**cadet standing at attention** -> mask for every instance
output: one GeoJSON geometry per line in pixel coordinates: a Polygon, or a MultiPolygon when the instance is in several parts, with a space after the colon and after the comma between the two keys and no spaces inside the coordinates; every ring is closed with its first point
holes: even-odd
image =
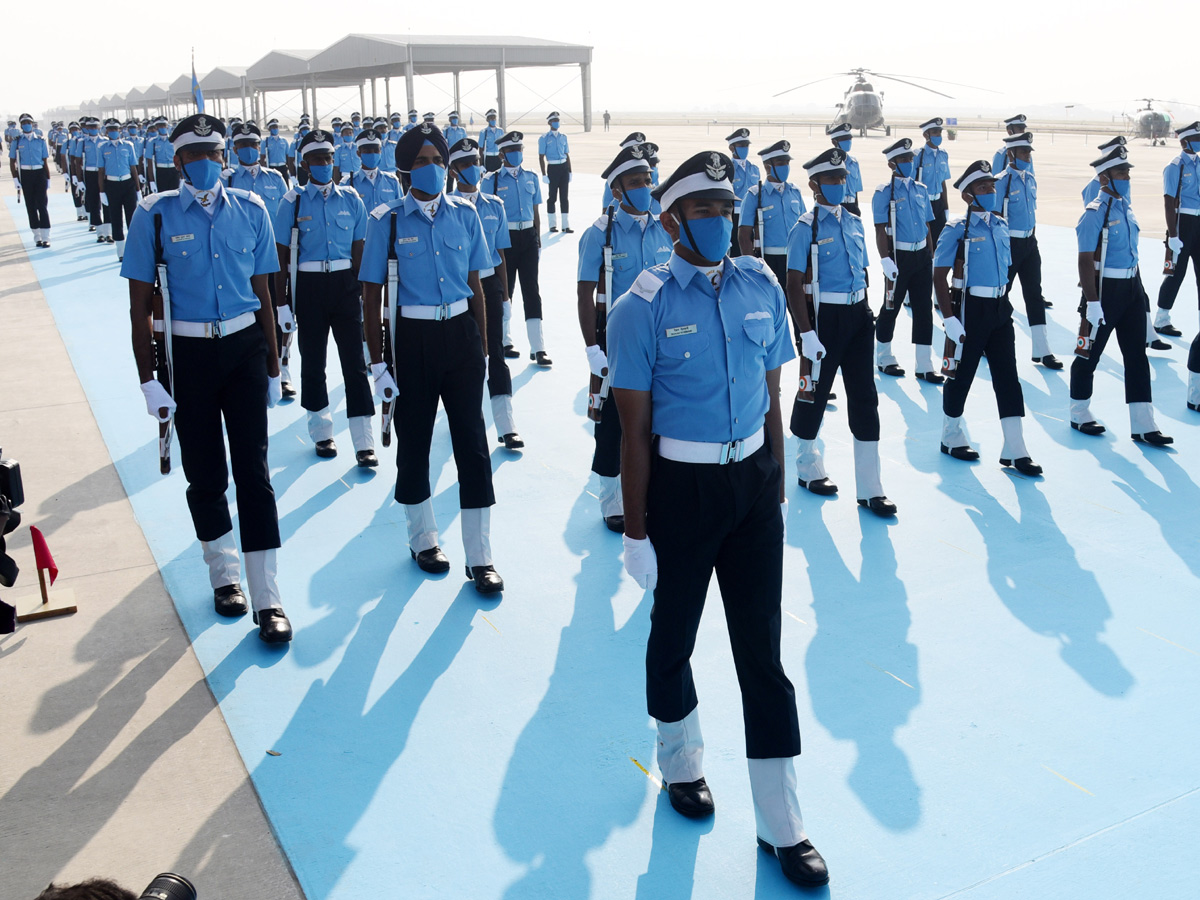
{"type": "Polygon", "coordinates": [[[501,592],[505,584],[493,566],[490,541],[490,508],[495,504],[491,464],[482,409],[482,393],[488,352],[485,302],[478,272],[491,266],[479,216],[469,200],[444,195],[449,150],[437,126],[422,125],[405,133],[397,146],[397,169],[406,177],[408,195],[372,210],[362,271],[368,342],[377,395],[395,394],[398,441],[396,501],[404,506],[411,556],[426,573],[448,572],[451,563],[441,550],[431,497],[429,454],[439,401],[445,409],[458,475],[461,529],[465,548],[466,576],[480,593],[501,592]],[[390,249],[398,259],[398,293],[393,310],[394,379],[382,359],[381,289],[386,280],[390,249]]]}
{"type": "Polygon", "coordinates": [[[966,399],[981,359],[986,354],[1004,439],[999,462],[1029,476],[1041,475],[1043,469],[1032,461],[1023,439],[1024,402],[1015,362],[1015,335],[1006,282],[1011,260],[1007,223],[997,213],[1000,205],[990,164],[985,159],[971,163],[954,184],[968,206],[966,215],[945,226],[938,240],[934,260],[934,284],[947,338],[958,344],[954,374],[943,390],[944,425],[940,452],[961,460],[975,461],[980,454],[970,447],[963,415],[966,399]],[[957,260],[963,261],[960,309],[952,307],[950,277],[957,260]]]}
{"type": "Polygon", "coordinates": [[[125,226],[131,222],[138,200],[137,156],[132,143],[121,138],[119,126],[114,118],[108,122],[108,140],[100,144],[98,151],[101,163],[98,173],[98,185],[110,230],[106,237],[107,242],[114,243],[119,262],[123,259],[125,243],[125,226]]]}
{"type": "Polygon", "coordinates": [[[261,138],[260,128],[253,122],[245,122],[232,129],[233,148],[237,166],[229,174],[226,180],[226,186],[255,193],[262,199],[273,221],[283,197],[288,190],[284,176],[272,167],[262,165],[261,138]]]}
{"type": "Polygon", "coordinates": [[[24,195],[29,226],[33,234],[36,248],[49,248],[50,219],[48,213],[48,188],[50,181],[49,161],[50,152],[45,138],[35,135],[32,116],[27,113],[20,116],[20,135],[9,143],[9,156],[11,173],[15,181],[19,181],[24,195]]]}
{"type": "Polygon", "coordinates": [[[467,133],[465,128],[461,126],[459,114],[457,110],[451,110],[448,116],[448,123],[443,133],[448,145],[452,147],[461,140],[467,137],[467,133]]]}
{"type": "Polygon", "coordinates": [[[344,122],[341,127],[340,143],[336,144],[334,163],[334,179],[336,184],[344,184],[349,176],[361,169],[361,163],[355,141],[355,128],[350,122],[344,122]]]}
{"type": "Polygon", "coordinates": [[[941,149],[943,138],[943,118],[935,117],[919,125],[925,141],[915,155],[916,170],[915,179],[928,189],[930,202],[934,217],[930,225],[930,231],[935,247],[946,223],[948,210],[948,200],[946,184],[952,177],[950,170],[947,151],[941,149]]]}
{"type": "MultiPolygon", "coordinates": [[[[1163,171],[1164,201],[1168,249],[1171,255],[1171,268],[1161,283],[1153,326],[1157,333],[1178,337],[1182,332],[1171,323],[1170,313],[1191,261],[1194,270],[1197,287],[1200,293],[1200,152],[1200,120],[1176,130],[1175,134],[1180,141],[1182,152],[1169,162],[1163,171]]],[[[1193,360],[1189,357],[1189,370],[1195,372],[1193,360]]]]}
{"type": "Polygon", "coordinates": [[[504,135],[504,130],[497,125],[497,113],[495,109],[489,109],[486,114],[486,125],[479,133],[478,142],[483,151],[485,171],[489,173],[496,171],[501,167],[501,155],[497,144],[504,135]]]}
{"type": "MultiPolygon", "coordinates": [[[[1027,132],[1027,117],[1023,114],[1019,114],[1004,120],[1005,127],[1007,136],[1019,135],[1027,132]]],[[[992,161],[992,173],[1001,173],[1008,164],[1010,158],[1008,154],[1009,144],[1006,138],[1003,145],[995,154],[992,161]]],[[[1033,172],[1032,161],[1031,159],[1028,171],[1033,172]]]]}
{"type": "Polygon", "coordinates": [[[624,530],[624,510],[620,479],[621,429],[616,405],[607,395],[608,367],[606,325],[612,302],[627,292],[641,271],[670,260],[673,241],[651,210],[651,169],[643,144],[621,150],[602,175],[617,201],[582,234],[579,243],[577,286],[578,316],[593,387],[599,382],[601,390],[589,390],[589,411],[594,423],[595,446],[591,468],[599,477],[601,486],[599,500],[601,516],[609,530],[619,533],[624,530]]]}
{"type": "Polygon", "coordinates": [[[382,203],[387,203],[402,196],[403,192],[398,178],[394,173],[381,171],[382,149],[382,142],[375,130],[363,130],[356,137],[355,150],[360,162],[359,170],[350,175],[346,183],[357,192],[368,212],[382,203]]]}
{"type": "Polygon", "coordinates": [[[802,191],[789,182],[791,155],[789,141],[781,140],[760,151],[759,155],[768,174],[766,181],[752,184],[743,199],[738,232],[738,238],[742,254],[760,256],[767,264],[781,284],[786,284],[788,235],[806,209],[802,191]]]}
{"type": "Polygon", "coordinates": [[[184,182],[179,191],[156,193],[142,200],[130,226],[129,251],[120,272],[128,280],[134,355],[148,412],[162,423],[174,414],[187,489],[187,502],[208,569],[218,615],[244,616],[248,604],[239,584],[243,560],[255,619],[262,641],[278,644],[292,640],[292,627],[282,608],[276,577],[276,550],[281,545],[276,504],[268,462],[267,408],[280,400],[280,381],[268,279],[278,268],[270,217],[257,195],[220,185],[225,128],[220,120],[200,113],[184,119],[170,135],[184,182]],[[151,321],[157,262],[160,258],[166,265],[172,374],[171,394],[155,379],[151,321]],[[242,555],[234,538],[227,498],[226,436],[236,496],[242,555]]]}
{"type": "Polygon", "coordinates": [[[107,235],[112,229],[105,222],[104,207],[102,203],[102,192],[99,185],[99,173],[103,162],[100,157],[99,148],[106,138],[99,136],[100,119],[90,116],[84,128],[85,133],[83,141],[83,177],[85,188],[85,206],[89,215],[89,232],[95,232],[97,236],[96,243],[107,243],[107,235]]]}
{"type": "Polygon", "coordinates": [[[290,186],[290,179],[288,168],[289,142],[280,135],[280,127],[278,119],[272,118],[267,122],[268,135],[264,143],[263,149],[264,161],[267,166],[277,172],[283,177],[285,185],[290,186]]]}
{"type": "Polygon", "coordinates": [[[1118,145],[1092,164],[1101,183],[1101,193],[1089,203],[1077,225],[1078,267],[1083,294],[1084,314],[1093,329],[1086,358],[1076,354],[1070,373],[1070,419],[1072,428],[1088,435],[1101,435],[1106,430],[1090,412],[1094,373],[1109,338],[1115,331],[1124,366],[1125,399],[1128,406],[1133,441],[1159,446],[1173,443],[1173,439],[1162,434],[1155,423],[1151,391],[1150,368],[1146,354],[1144,289],[1138,268],[1139,225],[1130,205],[1130,165],[1126,148],[1118,145]]]}
{"type": "Polygon", "coordinates": [[[328,338],[331,331],[338,351],[344,382],[348,422],[359,467],[377,466],[372,425],[374,410],[362,347],[363,323],[357,276],[366,228],[366,211],[354,189],[333,184],[333,135],[316,129],[304,138],[299,148],[301,167],[310,182],[303,188],[293,188],[283,197],[273,223],[280,265],[278,296],[284,296],[282,282],[288,269],[292,228],[300,229],[295,296],[291,297],[301,357],[301,404],[307,412],[308,429],[319,457],[332,458],[337,454],[325,372],[328,338]]]}
{"type": "Polygon", "coordinates": [[[544,184],[548,185],[547,198],[547,211],[550,233],[557,232],[556,205],[561,200],[563,233],[574,233],[569,226],[569,184],[572,176],[569,152],[569,144],[567,136],[559,131],[560,121],[558,112],[552,112],[547,118],[550,131],[539,137],[538,144],[539,163],[544,184]]]}
{"type": "Polygon", "coordinates": [[[801,750],[795,692],[780,663],[780,631],[784,533],[783,432],[779,395],[780,366],[793,358],[783,291],[766,264],[753,258],[726,259],[733,232],[733,161],[719,152],[703,152],[687,160],[654,192],[662,202],[662,223],[676,244],[669,262],[646,270],[614,305],[608,327],[612,384],[623,428],[622,469],[625,517],[625,567],[641,588],[655,592],[646,656],[648,713],[658,721],[658,761],[672,806],[686,817],[708,817],[716,809],[703,772],[703,741],[690,659],[713,571],[717,573],[742,698],[745,741],[759,846],[779,859],[784,875],[800,884],[820,885],[829,881],[825,863],[803,830],[793,759],[801,750]]]}
{"type": "Polygon", "coordinates": [[[847,122],[826,130],[827,134],[835,147],[841,151],[847,172],[846,187],[846,197],[843,205],[853,213],[861,218],[861,213],[858,201],[858,196],[863,190],[863,184],[859,164],[856,158],[850,154],[853,138],[853,129],[847,122]]]}
{"type": "MultiPolygon", "coordinates": [[[[1101,188],[1098,176],[1094,175],[1082,191],[1083,206],[1085,207],[1100,194],[1101,188]]],[[[1123,147],[1128,143],[1125,135],[1119,135],[1098,146],[1102,156],[1106,156],[1109,151],[1118,146],[1123,147]]]]}
{"type": "Polygon", "coordinates": [[[761,179],[761,173],[757,166],[748,160],[748,154],[751,141],[749,129],[741,127],[725,138],[733,161],[732,183],[735,196],[733,218],[733,234],[728,256],[735,257],[740,256],[742,252],[738,240],[742,202],[751,185],[759,183],[761,179]]]}
{"type": "Polygon", "coordinates": [[[928,229],[933,216],[927,187],[914,179],[915,161],[911,139],[903,138],[882,150],[892,174],[888,182],[877,187],[872,199],[872,206],[875,240],[886,282],[884,303],[880,307],[875,327],[877,367],[881,373],[897,377],[905,375],[891,349],[897,315],[906,301],[912,312],[912,341],[915,352],[915,374],[918,379],[939,385],[945,380],[935,369],[932,359],[933,326],[932,305],[933,280],[932,263],[932,238],[928,229]]]}
{"type": "Polygon", "coordinates": [[[839,490],[827,475],[816,441],[834,378],[840,369],[847,394],[849,425],[852,432],[858,504],[883,517],[895,516],[897,506],[883,494],[878,446],[880,430],[877,393],[872,368],[874,320],[866,298],[866,243],[862,221],[843,205],[848,173],[842,151],[834,147],[805,164],[815,202],[813,210],[802,216],[788,238],[787,302],[798,336],[797,346],[805,358],[822,364],[812,400],[797,397],[793,404],[790,426],[798,440],[797,467],[799,484],[817,495],[831,495],[839,490]]]}
{"type": "MultiPolygon", "coordinates": [[[[631,147],[640,146],[646,144],[646,136],[641,132],[633,132],[624,139],[619,145],[619,149],[623,150],[631,147]]],[[[604,188],[602,198],[602,209],[606,211],[614,202],[610,187],[606,181],[604,188]]],[[[652,171],[652,176],[654,173],[655,161],[651,161],[652,171]]],[[[655,210],[657,211],[657,200],[653,201],[655,210]]],[[[646,159],[651,160],[650,155],[646,159]]],[[[657,185],[657,178],[654,183],[657,185]]],[[[657,148],[655,145],[655,153],[657,148]]]]}
{"type": "Polygon", "coordinates": [[[395,174],[395,147],[403,132],[401,128],[402,119],[399,113],[392,113],[389,124],[390,126],[383,137],[379,170],[395,174]]]}

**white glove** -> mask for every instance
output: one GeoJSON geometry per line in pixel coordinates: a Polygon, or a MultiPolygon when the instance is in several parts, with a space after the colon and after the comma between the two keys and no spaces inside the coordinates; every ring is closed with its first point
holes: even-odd
{"type": "Polygon", "coordinates": [[[1183,248],[1182,240],[1177,236],[1169,236],[1167,242],[1169,248],[1173,254],[1178,255],[1183,248]]]}
{"type": "Polygon", "coordinates": [[[150,183],[151,193],[158,193],[158,190],[156,181],[152,181],[150,183]]]}
{"type": "Polygon", "coordinates": [[[371,372],[375,388],[374,395],[386,402],[391,402],[398,393],[398,388],[392,376],[388,373],[386,363],[371,364],[371,372]]]}
{"type": "Polygon", "coordinates": [[[786,536],[788,512],[788,502],[786,498],[780,503],[783,526],[783,536],[786,541],[786,536]]]}
{"type": "Polygon", "coordinates": [[[108,203],[107,197],[105,192],[101,191],[100,194],[100,202],[102,206],[107,207],[108,203]]]}
{"type": "Polygon", "coordinates": [[[825,355],[826,351],[815,330],[810,330],[801,333],[802,349],[802,355],[807,358],[813,361],[819,360],[825,355]]]}
{"type": "Polygon", "coordinates": [[[282,391],[281,376],[268,376],[267,395],[267,402],[268,408],[273,408],[282,400],[282,391]]]}
{"type": "Polygon", "coordinates": [[[603,377],[608,366],[608,361],[606,355],[597,344],[586,346],[586,353],[590,371],[594,375],[598,377],[603,377]]]}
{"type": "Polygon", "coordinates": [[[278,325],[284,333],[292,333],[295,329],[295,320],[290,306],[286,305],[280,305],[275,308],[278,325]]]}
{"type": "Polygon", "coordinates": [[[159,381],[152,379],[139,385],[146,400],[147,412],[159,422],[167,422],[178,406],[159,381]],[[161,408],[166,408],[168,413],[165,417],[159,414],[161,408]]]}
{"type": "Polygon", "coordinates": [[[957,316],[952,316],[945,319],[943,323],[943,328],[945,333],[948,338],[957,344],[962,342],[965,335],[965,329],[957,316]]]}
{"type": "Polygon", "coordinates": [[[1099,328],[1104,322],[1104,318],[1102,309],[1102,305],[1100,301],[1091,301],[1086,304],[1086,309],[1085,316],[1087,320],[1095,328],[1099,328]]]}
{"type": "Polygon", "coordinates": [[[548,175],[542,175],[542,180],[544,184],[549,185],[550,181],[548,175]]]}
{"type": "Polygon", "coordinates": [[[77,188],[79,187],[79,181],[78,176],[71,175],[71,180],[72,184],[77,188]]]}
{"type": "Polygon", "coordinates": [[[568,182],[570,183],[573,179],[573,172],[572,172],[568,174],[568,182]]]}
{"type": "Polygon", "coordinates": [[[140,185],[144,185],[146,184],[146,180],[144,176],[139,174],[138,176],[139,184],[140,185]]]}
{"type": "Polygon", "coordinates": [[[898,268],[895,262],[890,258],[883,258],[881,261],[881,267],[886,279],[890,281],[896,281],[898,274],[898,268]]]}
{"type": "Polygon", "coordinates": [[[657,583],[657,560],[655,551],[649,538],[633,539],[625,535],[623,539],[624,549],[624,562],[626,570],[644,590],[654,590],[657,583]]]}

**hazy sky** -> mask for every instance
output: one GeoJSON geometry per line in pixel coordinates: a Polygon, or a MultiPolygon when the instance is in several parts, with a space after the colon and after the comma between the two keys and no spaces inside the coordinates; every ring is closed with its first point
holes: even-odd
{"type": "MultiPolygon", "coordinates": [[[[4,65],[0,88],[0,112],[34,112],[177,77],[188,69],[192,45],[199,74],[217,65],[249,65],[274,48],[324,48],[346,33],[423,34],[516,34],[592,45],[594,111],[745,111],[815,113],[830,111],[851,79],[841,78],[773,100],[770,95],[793,85],[856,66],[989,87],[1001,94],[947,88],[955,103],[896,83],[885,90],[891,110],[969,115],[973,110],[1018,110],[1075,103],[1113,112],[1136,109],[1136,97],[1161,97],[1200,104],[1200,86],[1185,80],[1183,56],[1173,51],[1163,24],[1174,21],[1192,28],[1197,18],[1180,3],[1150,0],[1116,11],[1108,2],[1091,6],[1103,15],[1087,17],[1087,5],[1056,0],[1033,5],[934,1],[915,4],[862,0],[849,4],[791,4],[764,17],[757,7],[695,3],[593,4],[538,0],[513,4],[514,13],[499,13],[496,3],[471,0],[425,6],[370,3],[320,3],[296,0],[269,10],[251,4],[242,15],[237,4],[152,4],[136,14],[105,15],[90,3],[69,0],[55,5],[6,3],[4,65]],[[840,34],[836,49],[821,49],[813,34],[840,34]],[[831,30],[828,15],[848,10],[854,18],[831,30]],[[145,34],[144,22],[174,24],[169,33],[145,34]],[[595,9],[615,13],[601,19],[595,9]]],[[[576,69],[514,70],[508,83],[510,116],[554,106],[577,111],[582,104],[576,69]]],[[[477,73],[463,75],[464,104],[484,109],[495,102],[494,78],[477,73]]],[[[449,78],[416,80],[417,106],[442,111],[448,104],[449,78]]],[[[331,93],[325,111],[345,100],[344,112],[359,105],[350,92],[331,93]]],[[[403,79],[393,79],[393,107],[403,106],[403,79]]]]}

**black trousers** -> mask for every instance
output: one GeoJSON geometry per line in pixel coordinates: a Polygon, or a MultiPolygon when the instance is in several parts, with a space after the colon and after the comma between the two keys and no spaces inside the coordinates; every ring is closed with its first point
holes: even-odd
{"type": "Polygon", "coordinates": [[[542,305],[539,286],[539,257],[538,236],[532,227],[522,230],[510,230],[509,235],[512,246],[505,252],[509,297],[511,301],[519,277],[525,320],[542,318],[542,305]]]}
{"type": "Polygon", "coordinates": [[[647,500],[647,532],[657,552],[658,571],[646,657],[648,713],[659,721],[677,722],[694,710],[698,702],[690,661],[707,593],[714,569],[719,583],[742,701],[747,757],[756,759],[798,756],[801,746],[794,688],[783,670],[780,654],[783,528],[779,499],[781,468],[771,455],[768,442],[748,459],[723,466],[674,462],[655,455],[652,461],[647,500]]]}
{"type": "Polygon", "coordinates": [[[102,213],[103,206],[100,202],[100,194],[98,176],[98,171],[84,171],[85,195],[85,207],[88,213],[90,226],[95,227],[102,225],[104,221],[102,213]]]}
{"type": "MultiPolygon", "coordinates": [[[[620,420],[615,400],[610,391],[609,395],[601,407],[600,420],[594,424],[594,435],[595,445],[591,469],[596,474],[606,477],[617,477],[621,471],[620,457],[622,434],[620,420]]],[[[597,341],[599,348],[607,354],[608,350],[607,346],[606,331],[598,327],[597,332],[597,341]]],[[[598,306],[598,317],[607,317],[607,306],[598,306]]]]}
{"type": "Polygon", "coordinates": [[[105,183],[105,191],[107,202],[105,220],[113,225],[112,236],[115,242],[124,240],[124,229],[130,222],[136,209],[139,194],[136,179],[130,178],[124,181],[114,181],[108,178],[105,183]]]}
{"type": "Polygon", "coordinates": [[[791,432],[802,439],[813,441],[817,436],[836,374],[840,369],[847,396],[849,427],[854,437],[861,441],[879,441],[880,427],[873,361],[875,323],[867,302],[863,300],[851,305],[822,304],[817,311],[816,333],[827,351],[821,363],[820,377],[817,383],[814,403],[794,401],[790,424],[791,432]]]}
{"type": "Polygon", "coordinates": [[[481,280],[485,303],[487,328],[488,358],[488,391],[490,397],[512,395],[512,378],[503,351],[503,306],[505,299],[502,281],[499,275],[495,273],[481,280]]]}
{"type": "Polygon", "coordinates": [[[329,406],[326,378],[327,338],[332,333],[340,361],[344,382],[348,417],[371,416],[375,412],[363,350],[363,323],[358,281],[351,269],[335,272],[298,272],[293,313],[297,323],[296,338],[301,358],[301,406],[308,411],[319,411],[329,406]]]}
{"type": "Polygon", "coordinates": [[[159,192],[178,189],[180,184],[180,176],[178,170],[171,166],[164,165],[160,166],[155,166],[155,181],[159,192]]]}
{"type": "Polygon", "coordinates": [[[85,193],[83,184],[76,186],[72,181],[71,190],[72,199],[75,206],[80,207],[85,207],[85,193]]]}
{"type": "Polygon", "coordinates": [[[1173,272],[1165,277],[1161,284],[1157,304],[1162,309],[1172,309],[1178,293],[1186,276],[1189,261],[1192,262],[1198,293],[1200,293],[1200,258],[1200,216],[1188,215],[1180,215],[1177,235],[1184,245],[1176,260],[1173,272]]]}
{"type": "MultiPolygon", "coordinates": [[[[1088,399],[1092,396],[1094,373],[1109,338],[1115,330],[1123,361],[1126,403],[1151,402],[1150,368],[1145,347],[1146,334],[1145,307],[1139,278],[1126,279],[1103,278],[1101,302],[1105,322],[1095,332],[1089,359],[1074,356],[1070,374],[1070,398],[1078,400],[1088,399]]],[[[1192,361],[1189,355],[1189,369],[1192,361]]]]}
{"type": "Polygon", "coordinates": [[[1032,326],[1046,324],[1045,306],[1041,283],[1042,279],[1042,263],[1036,234],[1025,238],[1014,237],[1010,239],[1012,262],[1009,268],[1007,287],[1010,295],[1016,278],[1020,277],[1022,294],[1025,306],[1028,324],[1032,326]]]}
{"type": "Polygon", "coordinates": [[[485,171],[488,172],[498,171],[501,167],[501,154],[485,154],[484,160],[485,164],[485,171]]]}
{"type": "Polygon", "coordinates": [[[175,418],[184,473],[188,483],[187,500],[198,540],[211,541],[229,532],[232,527],[226,494],[229,474],[224,445],[227,436],[236,496],[242,552],[277,548],[281,545],[275,496],[270,480],[268,458],[266,342],[257,323],[234,334],[216,339],[172,337],[174,369],[173,395],[178,405],[175,418]]]}
{"type": "Polygon", "coordinates": [[[561,200],[561,211],[565,214],[569,212],[569,200],[568,196],[569,188],[570,172],[567,163],[547,165],[547,171],[549,182],[547,197],[547,212],[552,215],[556,213],[556,201],[561,200]]]}
{"type": "Polygon", "coordinates": [[[738,238],[740,215],[740,211],[735,211],[732,216],[732,222],[733,224],[731,236],[730,250],[728,255],[732,258],[743,255],[740,246],[738,238]]]}
{"type": "Polygon", "coordinates": [[[884,302],[878,314],[876,325],[876,339],[882,343],[887,343],[893,340],[896,320],[907,296],[912,314],[912,344],[917,345],[931,345],[933,338],[932,294],[933,290],[931,249],[927,246],[921,250],[913,251],[895,250],[895,260],[898,272],[895,288],[893,308],[889,310],[884,302]]]}
{"type": "Polygon", "coordinates": [[[954,379],[948,379],[943,389],[943,413],[952,417],[962,416],[968,394],[982,356],[986,354],[1000,419],[1024,416],[1023,393],[1017,373],[1015,354],[1015,331],[1012,319],[1012,307],[1007,297],[989,298],[966,296],[960,318],[966,331],[962,353],[954,379]]]}
{"type": "Polygon", "coordinates": [[[50,229],[50,221],[48,213],[47,183],[45,172],[39,168],[38,170],[19,170],[28,220],[30,229],[50,229]]]}
{"type": "Polygon", "coordinates": [[[861,217],[861,210],[856,198],[853,200],[846,201],[841,204],[846,210],[851,212],[855,215],[861,217]]]}
{"type": "Polygon", "coordinates": [[[443,321],[397,318],[394,370],[398,389],[395,414],[397,426],[397,480],[395,500],[402,504],[420,504],[430,497],[429,454],[439,400],[445,408],[458,475],[460,508],[486,508],[495,504],[490,457],[482,408],[484,369],[482,345],[477,324],[470,311],[443,321]]]}
{"type": "Polygon", "coordinates": [[[786,293],[787,277],[787,258],[786,254],[764,254],[763,259],[774,274],[786,293]]]}
{"type": "Polygon", "coordinates": [[[929,224],[934,247],[936,247],[939,236],[947,221],[948,207],[948,199],[945,191],[941,196],[936,199],[931,200],[931,210],[934,214],[934,218],[929,224]]]}

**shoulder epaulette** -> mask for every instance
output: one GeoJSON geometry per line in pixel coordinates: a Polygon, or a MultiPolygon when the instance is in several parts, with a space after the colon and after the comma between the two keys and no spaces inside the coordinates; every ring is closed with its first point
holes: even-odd
{"type": "Polygon", "coordinates": [[[375,219],[380,220],[403,201],[403,198],[398,200],[385,202],[380,204],[370,211],[370,215],[375,219]]]}
{"type": "Polygon", "coordinates": [[[798,221],[803,223],[811,227],[815,214],[815,209],[809,210],[800,216],[798,221]]]}
{"type": "Polygon", "coordinates": [[[608,217],[607,212],[600,215],[591,226],[598,229],[603,232],[607,229],[608,217]]]}
{"type": "Polygon", "coordinates": [[[778,283],[777,277],[764,260],[751,256],[740,256],[731,259],[735,269],[752,273],[756,273],[767,278],[767,280],[774,284],[778,283]]]}
{"type": "Polygon", "coordinates": [[[651,303],[665,282],[650,269],[646,269],[639,275],[628,291],[642,298],[651,303]]]}
{"type": "Polygon", "coordinates": [[[284,196],[282,199],[283,202],[295,203],[299,195],[299,193],[296,188],[291,188],[284,196]]]}
{"type": "Polygon", "coordinates": [[[150,210],[159,200],[169,197],[178,197],[180,193],[179,190],[171,190],[151,194],[141,199],[138,204],[141,209],[150,210]]]}

